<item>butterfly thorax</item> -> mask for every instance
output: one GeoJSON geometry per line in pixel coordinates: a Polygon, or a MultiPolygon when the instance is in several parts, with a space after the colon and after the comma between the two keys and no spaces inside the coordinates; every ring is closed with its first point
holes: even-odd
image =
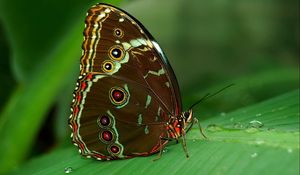
{"type": "Polygon", "coordinates": [[[185,134],[188,129],[189,131],[189,129],[191,125],[193,114],[192,110],[188,110],[190,111],[183,112],[181,115],[175,116],[171,116],[168,123],[167,128],[169,135],[170,138],[173,138],[177,140],[179,138],[184,134],[185,134]]]}

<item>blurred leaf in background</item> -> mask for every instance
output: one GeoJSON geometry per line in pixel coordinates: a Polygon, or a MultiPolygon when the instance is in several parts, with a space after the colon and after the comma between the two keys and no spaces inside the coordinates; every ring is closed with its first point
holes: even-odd
{"type": "MultiPolygon", "coordinates": [[[[217,122],[221,115],[240,108],[255,104],[299,88],[299,2],[295,0],[281,1],[277,0],[271,1],[264,0],[258,1],[203,1],[195,0],[183,1],[179,0],[127,1],[116,0],[108,2],[123,8],[141,21],[157,40],[167,55],[176,74],[181,88],[184,106],[187,107],[208,92],[214,92],[228,84],[235,83],[236,85],[225,92],[203,103],[195,109],[195,115],[202,121],[207,122],[213,119],[217,122]]],[[[20,166],[25,161],[50,152],[61,155],[57,148],[67,149],[71,146],[67,121],[72,94],[79,71],[79,64],[85,13],[90,6],[99,2],[94,0],[86,1],[75,0],[71,1],[46,0],[42,1],[32,0],[19,2],[10,0],[0,0],[0,76],[1,80],[0,93],[1,102],[0,125],[0,150],[4,150],[0,157],[0,174],[4,174],[20,166]]],[[[286,120],[287,111],[279,116],[279,120],[286,120]]],[[[299,125],[299,107],[296,121],[299,125]]],[[[265,110],[264,106],[254,110],[265,110]]],[[[294,151],[299,153],[299,146],[294,151]]],[[[73,156],[79,159],[79,154],[73,156]]],[[[26,169],[26,164],[21,167],[26,169]]],[[[132,158],[131,163],[136,162],[132,158]]],[[[43,174],[51,174],[50,171],[43,174]]]]}
{"type": "Polygon", "coordinates": [[[0,91],[0,111],[6,103],[7,102],[3,99],[7,99],[16,84],[16,82],[12,73],[11,67],[10,64],[10,59],[8,59],[10,56],[10,49],[8,44],[7,37],[5,34],[3,26],[0,20],[0,51],[1,55],[0,60],[1,58],[0,65],[0,79],[2,83],[1,82],[0,91]]]}

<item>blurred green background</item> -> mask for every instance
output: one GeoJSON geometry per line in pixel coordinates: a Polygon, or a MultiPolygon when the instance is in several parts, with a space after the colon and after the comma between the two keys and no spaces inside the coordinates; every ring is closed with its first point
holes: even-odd
{"type": "MultiPolygon", "coordinates": [[[[152,34],[160,44],[167,56],[175,72],[180,85],[183,101],[185,108],[209,92],[214,92],[228,84],[235,83],[235,85],[221,94],[203,103],[195,109],[195,114],[201,121],[222,113],[225,113],[263,101],[299,88],[299,1],[293,0],[226,1],[216,0],[209,1],[191,0],[167,0],[163,1],[155,0],[137,0],[127,1],[115,0],[109,2],[124,9],[141,21],[152,34]]],[[[54,151],[59,148],[70,147],[69,130],[67,122],[72,94],[78,74],[85,14],[89,7],[99,2],[90,0],[86,1],[74,0],[45,0],[41,1],[33,0],[24,1],[0,0],[0,78],[1,82],[0,91],[0,174],[9,172],[18,167],[28,160],[54,151]]]]}

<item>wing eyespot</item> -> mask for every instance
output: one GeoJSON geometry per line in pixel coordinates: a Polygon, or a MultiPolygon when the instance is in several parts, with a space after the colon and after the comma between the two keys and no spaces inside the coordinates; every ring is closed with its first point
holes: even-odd
{"type": "Polygon", "coordinates": [[[108,148],[108,152],[113,153],[111,154],[115,155],[119,154],[121,149],[120,148],[118,145],[114,144],[113,144],[109,146],[108,146],[107,150],[108,148]]]}
{"type": "Polygon", "coordinates": [[[119,28],[115,28],[113,34],[115,37],[122,38],[124,36],[124,32],[120,29],[119,28]]]}
{"type": "Polygon", "coordinates": [[[109,53],[109,57],[114,60],[119,61],[123,59],[124,57],[124,52],[123,48],[122,48],[119,46],[114,46],[110,48],[109,53]]]}
{"type": "Polygon", "coordinates": [[[111,130],[107,128],[107,129],[99,133],[99,139],[104,143],[108,144],[114,141],[115,139],[115,133],[111,130]]]}
{"type": "Polygon", "coordinates": [[[103,72],[108,73],[114,72],[113,71],[115,67],[113,62],[111,61],[104,61],[102,65],[102,68],[103,72]]]}
{"type": "Polygon", "coordinates": [[[119,106],[119,105],[123,105],[127,101],[128,97],[128,93],[122,88],[118,87],[114,87],[110,89],[109,96],[110,99],[113,104],[119,106]]]}
{"type": "Polygon", "coordinates": [[[97,122],[100,127],[106,127],[111,125],[111,123],[112,123],[110,118],[106,115],[103,115],[99,117],[97,122]]]}

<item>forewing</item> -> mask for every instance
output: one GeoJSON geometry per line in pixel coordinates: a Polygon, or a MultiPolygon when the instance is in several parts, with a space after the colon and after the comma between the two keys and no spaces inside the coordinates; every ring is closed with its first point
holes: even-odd
{"type": "Polygon", "coordinates": [[[103,73],[106,74],[121,77],[125,80],[131,80],[143,85],[150,89],[157,97],[162,104],[169,111],[170,115],[177,115],[181,113],[181,102],[179,88],[175,75],[165,56],[157,43],[148,31],[134,18],[125,12],[115,7],[103,4],[99,4],[94,6],[88,11],[86,19],[86,27],[84,31],[85,40],[82,46],[83,48],[83,54],[81,60],[81,74],[91,72],[103,73]]]}

